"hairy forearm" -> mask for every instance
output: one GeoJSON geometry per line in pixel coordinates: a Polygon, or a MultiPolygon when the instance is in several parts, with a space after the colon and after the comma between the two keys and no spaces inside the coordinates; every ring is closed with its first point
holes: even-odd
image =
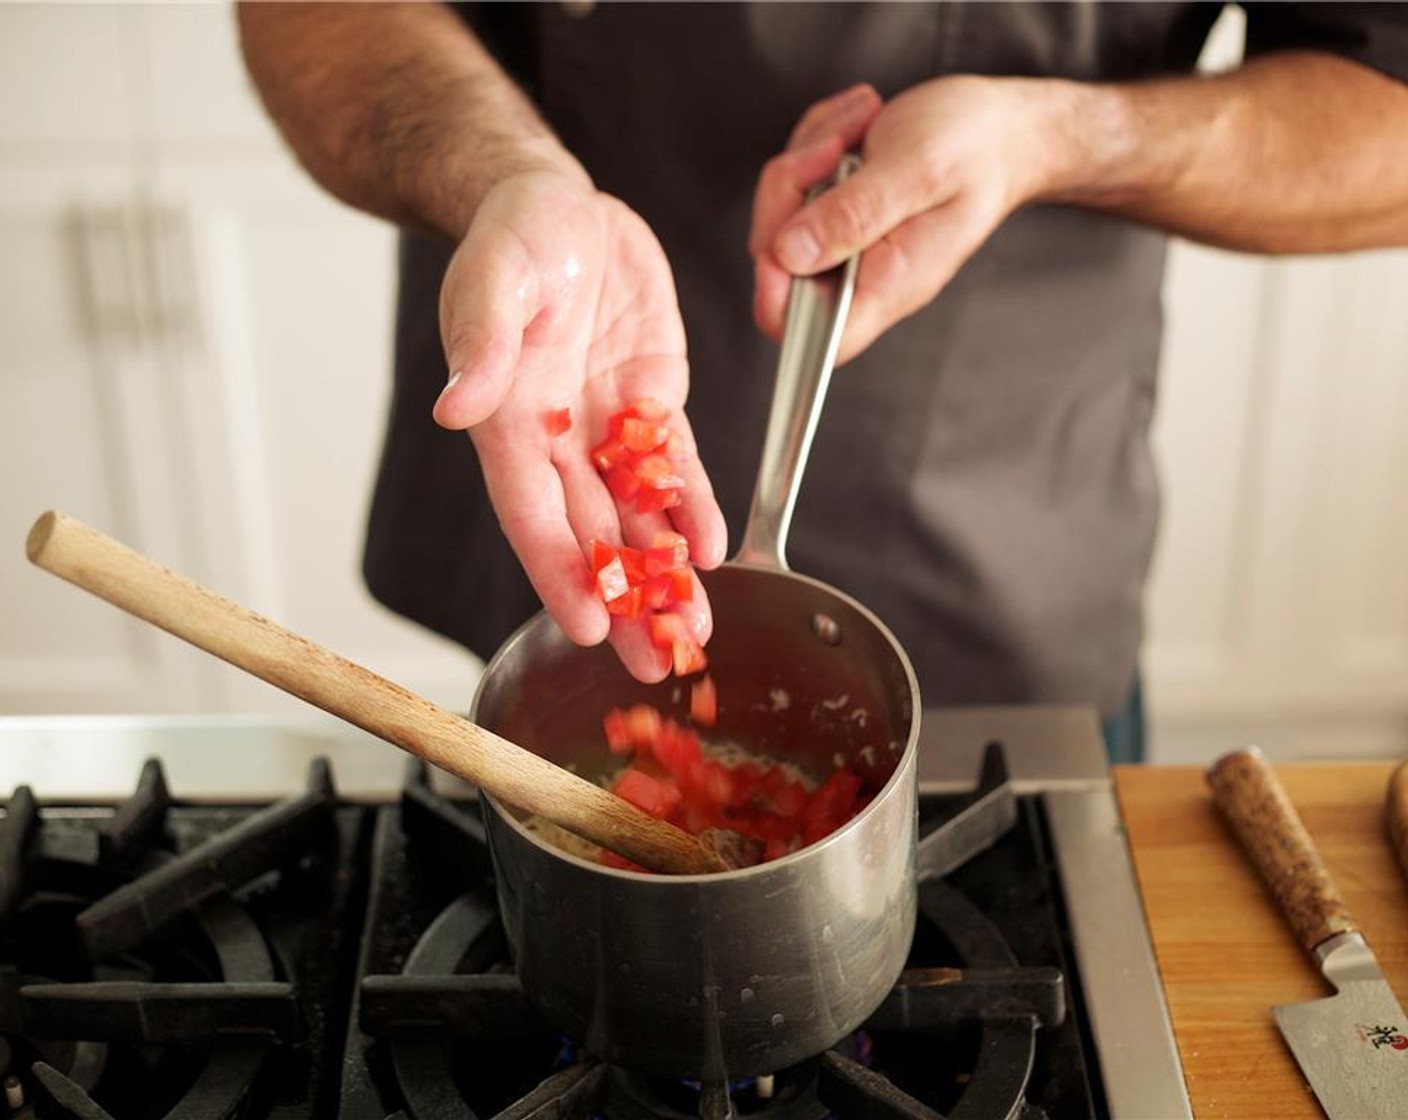
{"type": "Polygon", "coordinates": [[[1060,156],[1051,158],[1041,198],[1110,210],[1206,243],[1239,250],[1278,253],[1334,251],[1408,243],[1408,87],[1354,62],[1313,51],[1259,57],[1229,75],[1107,86],[1066,85],[1051,91],[1058,104],[1060,156]]]}
{"type": "Polygon", "coordinates": [[[400,223],[461,239],[483,195],[500,179],[517,171],[550,168],[585,177],[585,173],[555,139],[529,101],[454,14],[438,5],[418,3],[401,5],[242,3],[238,8],[242,47],[248,69],[270,114],[299,159],[319,183],[348,204],[400,223]]]}

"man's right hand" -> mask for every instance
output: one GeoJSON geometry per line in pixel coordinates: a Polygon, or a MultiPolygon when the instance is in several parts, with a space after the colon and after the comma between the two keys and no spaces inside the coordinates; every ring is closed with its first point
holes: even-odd
{"type": "MultiPolygon", "coordinates": [[[[640,622],[611,618],[595,592],[584,551],[589,539],[644,547],[660,529],[673,528],[686,536],[695,566],[710,570],[724,560],[727,530],[683,412],[688,385],[685,339],[669,268],[660,245],[642,219],[617,199],[597,191],[578,170],[524,170],[499,181],[484,195],[446,273],[441,293],[440,320],[450,379],[434,409],[435,420],[447,428],[470,432],[502,527],[542,601],[570,639],[589,646],[609,637],[630,673],[652,682],[669,674],[669,655],[651,645],[640,622]],[[670,421],[684,454],[677,466],[686,483],[679,508],[644,515],[617,503],[590,459],[590,449],[605,438],[607,419],[636,399],[656,398],[674,410],[670,421]],[[546,417],[563,408],[571,409],[571,428],[553,437],[546,417]]],[[[700,641],[707,640],[713,623],[701,588],[692,602],[677,606],[700,641]]]]}

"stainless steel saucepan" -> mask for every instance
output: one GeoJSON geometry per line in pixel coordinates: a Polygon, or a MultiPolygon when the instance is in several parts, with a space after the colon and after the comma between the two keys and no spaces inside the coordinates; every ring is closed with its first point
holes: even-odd
{"type": "MultiPolygon", "coordinates": [[[[495,798],[483,797],[503,918],[522,985],[535,1006],[599,1057],[632,1070],[713,1081],[777,1070],[820,1052],[857,1027],[878,1005],[904,966],[916,914],[916,751],[920,707],[916,678],[905,653],[888,629],[860,603],[823,583],[788,570],[783,549],[796,493],[852,297],[858,261],[854,258],[828,276],[794,281],[760,472],[741,550],[733,561],[704,576],[716,624],[707,652],[721,704],[715,736],[799,765],[820,779],[845,762],[866,776],[871,802],[854,820],[827,838],[778,861],[720,874],[662,877],[609,869],[552,847],[495,798]]],[[[512,636],[486,668],[472,708],[475,721],[545,757],[584,773],[600,773],[611,764],[600,723],[609,707],[644,701],[678,713],[688,709],[679,681],[648,687],[631,679],[608,647],[577,648],[542,614],[512,636]]]]}

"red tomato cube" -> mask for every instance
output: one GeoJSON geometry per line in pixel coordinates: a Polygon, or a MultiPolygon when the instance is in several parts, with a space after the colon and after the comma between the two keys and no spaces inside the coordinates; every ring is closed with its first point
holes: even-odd
{"type": "Polygon", "coordinates": [[[716,723],[718,703],[716,687],[711,677],[707,676],[695,681],[691,687],[690,709],[691,717],[695,723],[711,727],[716,723]]]}
{"type": "Polygon", "coordinates": [[[635,497],[635,507],[637,512],[644,513],[657,512],[677,507],[683,504],[679,489],[654,489],[643,485],[635,497]]]}
{"type": "Polygon", "coordinates": [[[589,542],[591,557],[591,568],[594,575],[598,573],[616,557],[617,550],[601,541],[594,539],[589,542]]]}
{"type": "Polygon", "coordinates": [[[592,460],[599,470],[607,471],[614,467],[625,463],[631,456],[629,450],[617,439],[611,438],[594,448],[591,453],[592,460]]]}
{"type": "Polygon", "coordinates": [[[546,424],[550,438],[555,437],[569,430],[572,425],[571,412],[569,407],[550,411],[546,417],[546,424]]]}
{"type": "Polygon", "coordinates": [[[694,578],[691,569],[687,568],[682,569],[677,568],[668,573],[670,585],[670,596],[676,602],[689,602],[693,600],[694,594],[694,578]]]}
{"type": "Polygon", "coordinates": [[[654,778],[632,767],[623,772],[614,784],[613,791],[619,796],[651,815],[663,819],[669,816],[682,800],[681,791],[674,786],[654,778]]]}
{"type": "Polygon", "coordinates": [[[651,748],[661,733],[663,718],[657,709],[647,704],[642,703],[634,705],[625,711],[624,716],[627,736],[632,746],[643,750],[651,748]]]}
{"type": "Polygon", "coordinates": [[[608,613],[629,619],[635,619],[641,615],[643,607],[643,598],[641,586],[634,586],[627,589],[626,593],[606,602],[608,613]]]}
{"type": "Polygon", "coordinates": [[[615,600],[627,595],[630,589],[629,581],[621,557],[617,555],[596,572],[596,583],[600,597],[608,605],[615,600]]]}
{"type": "Polygon", "coordinates": [[[607,713],[603,720],[603,726],[608,746],[613,754],[625,754],[630,753],[632,746],[627,723],[625,711],[619,708],[614,708],[607,713]]]}
{"type": "Polygon", "coordinates": [[[629,466],[622,464],[610,468],[605,475],[605,480],[613,495],[619,500],[624,502],[629,501],[636,497],[641,488],[640,480],[629,466]]]}
{"type": "Polygon", "coordinates": [[[638,453],[650,453],[665,446],[670,434],[668,428],[663,425],[631,417],[625,417],[621,424],[619,436],[620,441],[628,450],[638,453]]]}

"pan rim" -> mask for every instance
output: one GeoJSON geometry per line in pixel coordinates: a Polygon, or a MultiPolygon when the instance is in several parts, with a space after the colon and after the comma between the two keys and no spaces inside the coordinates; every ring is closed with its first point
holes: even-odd
{"type": "MultiPolygon", "coordinates": [[[[907,773],[915,768],[922,711],[920,691],[913,665],[899,640],[877,615],[858,600],[819,579],[769,564],[729,561],[712,571],[730,570],[743,571],[802,583],[837,600],[862,617],[883,638],[903,673],[912,699],[908,733],[898,763],[883,787],[860,813],[826,837],[780,859],[723,872],[691,874],[663,874],[614,868],[589,861],[547,842],[526,827],[501,801],[481,788],[478,798],[523,840],[547,854],[591,872],[637,884],[696,886],[705,883],[731,883],[769,873],[809,858],[844,839],[858,829],[884,805],[906,781],[907,773]]],[[[546,611],[542,609],[512,632],[486,664],[471,701],[470,718],[477,722],[480,703],[496,667],[508,659],[529,634],[545,626],[558,628],[546,611]]]]}

